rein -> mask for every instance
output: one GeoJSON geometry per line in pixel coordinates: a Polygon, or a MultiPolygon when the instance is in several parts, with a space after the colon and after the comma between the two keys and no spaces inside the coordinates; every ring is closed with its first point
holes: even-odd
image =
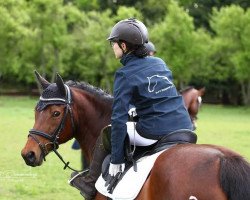
{"type": "Polygon", "coordinates": [[[28,136],[29,137],[33,138],[34,140],[39,146],[42,152],[44,161],[46,161],[45,156],[49,153],[46,147],[49,143],[53,145],[53,149],[52,149],[59,158],[64,164],[64,171],[67,167],[73,171],[80,172],[69,166],[69,162],[65,162],[61,155],[60,154],[57,150],[59,147],[58,139],[59,139],[60,134],[64,128],[65,126],[66,119],[68,114],[70,114],[72,133],[73,131],[73,135],[75,131],[75,126],[73,116],[73,112],[71,108],[72,101],[71,92],[68,86],[64,85],[66,89],[66,99],[58,98],[44,98],[40,95],[40,101],[55,102],[61,102],[66,105],[64,114],[58,126],[53,132],[52,134],[49,134],[39,130],[34,129],[30,129],[28,136]],[[36,136],[40,136],[49,140],[49,142],[45,144],[41,143],[36,136]]]}

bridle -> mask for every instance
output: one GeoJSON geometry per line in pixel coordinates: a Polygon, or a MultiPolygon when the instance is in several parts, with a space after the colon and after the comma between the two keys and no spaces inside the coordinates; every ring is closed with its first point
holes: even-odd
{"type": "Polygon", "coordinates": [[[68,114],[70,114],[72,132],[74,136],[75,130],[75,125],[74,121],[72,107],[71,109],[72,100],[70,88],[66,85],[64,84],[66,91],[66,97],[65,99],[61,98],[44,98],[40,95],[40,101],[47,102],[60,102],[60,104],[66,105],[64,109],[64,114],[59,124],[52,134],[49,134],[39,130],[34,129],[30,129],[28,136],[32,138],[39,146],[41,150],[43,157],[44,161],[46,161],[45,157],[49,152],[46,147],[47,145],[52,144],[53,148],[54,149],[52,149],[59,158],[64,164],[64,169],[68,168],[74,171],[79,171],[74,169],[69,166],[69,162],[65,162],[62,157],[57,150],[59,147],[58,139],[59,139],[60,134],[64,128],[65,126],[66,119],[68,114]],[[42,144],[36,136],[40,136],[50,141],[46,144],[42,144]]]}

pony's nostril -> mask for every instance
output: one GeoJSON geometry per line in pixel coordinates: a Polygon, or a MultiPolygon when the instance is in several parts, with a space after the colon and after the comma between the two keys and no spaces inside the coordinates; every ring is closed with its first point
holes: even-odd
{"type": "Polygon", "coordinates": [[[27,153],[25,157],[26,159],[25,160],[30,164],[34,164],[36,159],[35,157],[35,153],[32,151],[31,151],[27,153]]]}

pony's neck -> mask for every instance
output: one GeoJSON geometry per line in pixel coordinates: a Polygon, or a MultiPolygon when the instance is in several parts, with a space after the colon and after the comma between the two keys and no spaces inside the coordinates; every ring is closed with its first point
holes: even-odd
{"type": "Polygon", "coordinates": [[[111,123],[112,101],[112,99],[99,98],[93,94],[79,89],[75,89],[75,92],[73,89],[72,92],[74,97],[73,102],[74,100],[74,114],[76,126],[76,132],[74,137],[77,139],[80,144],[82,150],[87,159],[91,159],[91,154],[97,138],[100,134],[101,130],[106,126],[111,123]]]}

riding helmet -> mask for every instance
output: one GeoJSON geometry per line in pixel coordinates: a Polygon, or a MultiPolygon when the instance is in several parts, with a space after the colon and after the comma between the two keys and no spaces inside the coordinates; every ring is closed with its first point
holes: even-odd
{"type": "Polygon", "coordinates": [[[124,41],[128,42],[132,44],[138,45],[142,45],[148,42],[148,32],[146,26],[140,21],[134,18],[130,18],[128,19],[122,20],[117,23],[112,29],[110,35],[107,39],[107,40],[112,41],[124,41]]]}
{"type": "Polygon", "coordinates": [[[155,47],[153,43],[149,41],[149,42],[145,44],[145,46],[149,52],[156,52],[156,51],[155,47]]]}

